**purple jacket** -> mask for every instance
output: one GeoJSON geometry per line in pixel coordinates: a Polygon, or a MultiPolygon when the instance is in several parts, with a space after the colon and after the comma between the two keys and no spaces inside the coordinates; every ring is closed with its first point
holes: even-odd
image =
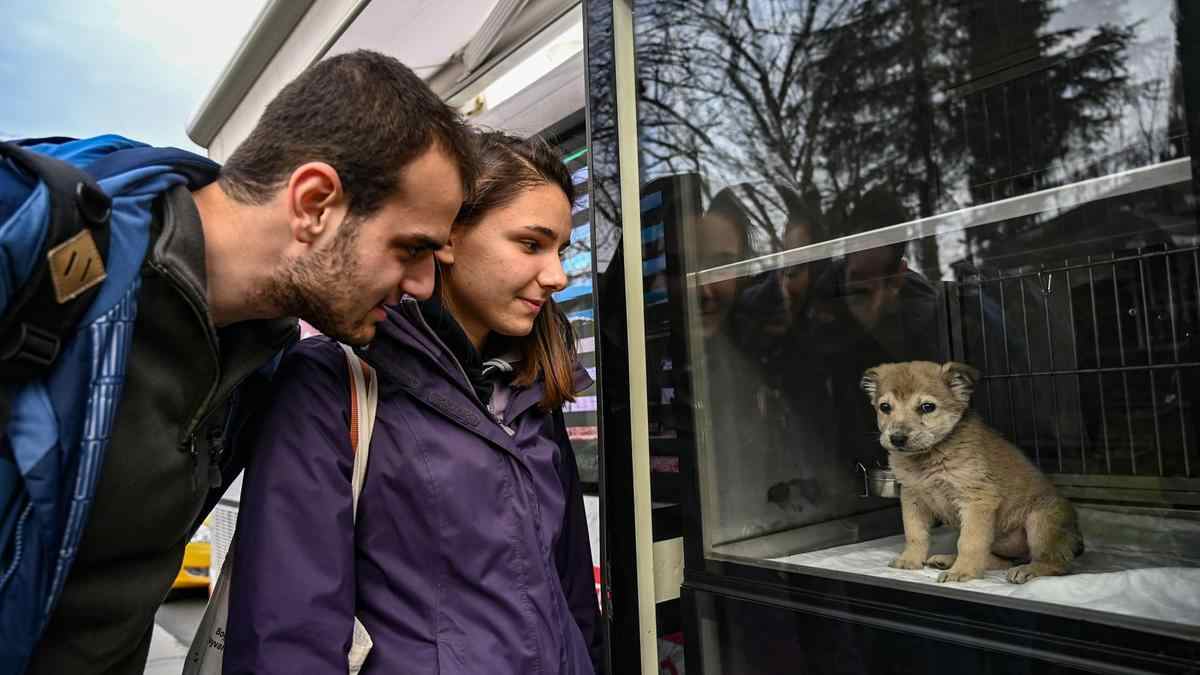
{"type": "Polygon", "coordinates": [[[273,388],[273,403],[256,430],[241,500],[224,673],[344,674],[355,614],[375,641],[362,673],[591,675],[593,668],[589,647],[595,632],[596,602],[588,537],[575,461],[559,416],[540,410],[541,386],[513,389],[501,424],[483,407],[453,355],[426,325],[415,302],[407,300],[378,327],[377,337],[365,355],[379,373],[380,401],[356,528],[352,519],[350,476],[353,459],[348,433],[348,374],[341,348],[323,336],[302,341],[282,361],[273,388]]]}

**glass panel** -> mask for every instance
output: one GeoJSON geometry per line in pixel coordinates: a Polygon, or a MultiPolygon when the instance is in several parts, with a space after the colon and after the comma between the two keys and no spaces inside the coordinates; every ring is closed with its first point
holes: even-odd
{"type": "Polygon", "coordinates": [[[752,2],[636,2],[643,199],[668,185],[679,197],[671,217],[653,218],[643,202],[648,340],[664,321],[681,340],[650,364],[650,379],[668,382],[673,403],[659,413],[660,431],[695,439],[704,556],[800,571],[814,567],[978,592],[981,602],[994,594],[1194,625],[1200,622],[1200,597],[1170,591],[1200,583],[1200,273],[1198,224],[1173,1],[988,0],[822,1],[759,0],[752,2]],[[926,522],[933,523],[931,550],[905,545],[905,523],[915,541],[926,522]]]}
{"type": "MultiPolygon", "coordinates": [[[[588,155],[585,139],[581,130],[558,143],[564,154],[563,161],[571,172],[576,191],[576,201],[572,208],[573,224],[570,244],[562,256],[564,269],[568,277],[568,286],[554,295],[555,300],[567,316],[575,333],[577,350],[580,360],[594,381],[598,379],[596,364],[595,296],[593,286],[592,225],[589,218],[590,206],[588,155]]],[[[564,405],[564,415],[569,436],[576,454],[581,478],[587,493],[594,494],[598,492],[598,436],[596,387],[595,385],[577,395],[575,402],[564,405]]]]}
{"type": "Polygon", "coordinates": [[[1031,661],[1028,655],[988,649],[982,645],[886,629],[868,623],[858,622],[721,595],[695,592],[695,600],[700,650],[700,667],[690,671],[704,675],[777,675],[783,673],[975,673],[998,672],[1029,673],[1082,673],[1091,671],[1075,662],[1077,669],[1056,667],[1045,661],[1031,661]]]}

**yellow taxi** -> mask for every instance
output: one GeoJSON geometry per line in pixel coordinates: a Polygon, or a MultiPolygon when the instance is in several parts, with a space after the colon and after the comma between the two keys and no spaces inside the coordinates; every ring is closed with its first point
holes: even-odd
{"type": "Polygon", "coordinates": [[[172,591],[177,591],[196,588],[208,588],[211,557],[211,530],[208,518],[207,519],[199,527],[187,545],[180,571],[172,585],[172,591]]]}

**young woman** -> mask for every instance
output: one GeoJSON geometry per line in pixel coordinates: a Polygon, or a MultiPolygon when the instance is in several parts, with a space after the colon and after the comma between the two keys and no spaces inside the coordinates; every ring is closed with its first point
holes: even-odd
{"type": "Polygon", "coordinates": [[[356,524],[352,516],[348,373],[343,350],[328,338],[302,340],[284,359],[276,376],[272,403],[257,430],[243,488],[224,664],[224,673],[345,673],[354,617],[360,620],[375,642],[362,673],[546,674],[587,675],[594,671],[589,648],[598,629],[590,547],[576,465],[561,414],[562,404],[591,382],[576,361],[569,325],[550,297],[568,283],[559,257],[570,238],[573,185],[557,154],[543,144],[491,133],[479,135],[480,179],[454,224],[448,245],[436,252],[439,284],[431,301],[407,299],[389,311],[363,356],[378,371],[380,399],[356,524]]]}

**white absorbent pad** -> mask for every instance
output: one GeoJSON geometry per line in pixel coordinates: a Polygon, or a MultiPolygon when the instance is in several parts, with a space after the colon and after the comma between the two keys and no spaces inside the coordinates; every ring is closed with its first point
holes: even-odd
{"type": "MultiPolygon", "coordinates": [[[[1087,551],[1074,561],[1067,576],[1038,578],[1021,585],[1008,583],[1003,570],[987,571],[984,578],[948,585],[959,589],[1065,605],[1196,626],[1200,624],[1200,522],[1195,520],[1082,508],[1078,511],[1087,551]]],[[[904,548],[904,535],[895,536],[778,558],[776,562],[865,574],[873,577],[935,585],[941,569],[899,570],[887,566],[904,548]]],[[[931,554],[956,552],[957,529],[939,528],[932,533],[931,554]]]]}

